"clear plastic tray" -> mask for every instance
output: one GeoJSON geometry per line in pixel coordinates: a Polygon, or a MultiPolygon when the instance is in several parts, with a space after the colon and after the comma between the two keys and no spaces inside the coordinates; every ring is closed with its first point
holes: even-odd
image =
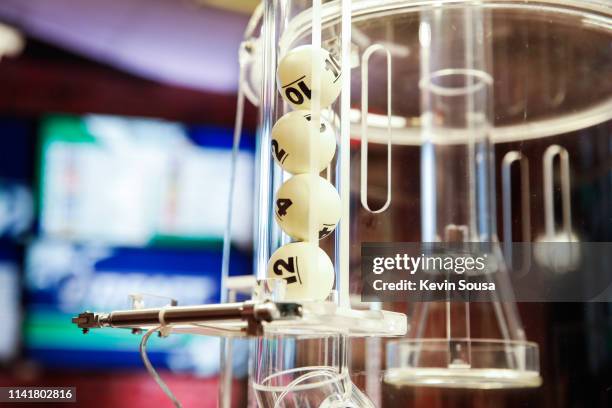
{"type": "Polygon", "coordinates": [[[408,340],[389,341],[387,352],[387,370],[385,374],[385,382],[398,386],[422,386],[448,388],[495,389],[538,387],[542,382],[539,372],[538,347],[535,343],[524,341],[481,339],[455,339],[451,341],[444,339],[430,339],[408,340]],[[465,348],[469,363],[465,361],[452,361],[452,348],[458,344],[465,348]]]}

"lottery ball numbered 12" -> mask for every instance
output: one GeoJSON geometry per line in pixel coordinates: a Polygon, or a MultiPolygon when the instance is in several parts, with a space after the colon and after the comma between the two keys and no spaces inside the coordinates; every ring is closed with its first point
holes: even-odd
{"type": "Polygon", "coordinates": [[[316,245],[306,242],[295,242],[283,246],[274,252],[268,263],[267,270],[267,278],[284,278],[286,285],[285,300],[323,300],[327,298],[333,286],[334,280],[334,270],[332,262],[326,253],[316,245]]]}
{"type": "Polygon", "coordinates": [[[341,89],[341,72],[339,63],[327,50],[320,48],[316,50],[310,45],[302,45],[288,52],[281,60],[278,65],[277,74],[278,87],[283,98],[295,109],[309,109],[311,105],[312,89],[312,84],[311,80],[313,63],[320,64],[321,70],[320,108],[327,108],[337,99],[341,89]]]}
{"type": "MultiPolygon", "coordinates": [[[[309,111],[301,110],[296,110],[288,113],[279,119],[272,129],[272,151],[274,158],[283,169],[293,174],[309,173],[310,160],[311,124],[311,115],[309,111]]],[[[330,123],[322,118],[319,130],[318,148],[317,151],[318,161],[317,170],[320,172],[328,166],[333,158],[336,148],[336,141],[334,132],[330,123]]]]}
{"type": "Polygon", "coordinates": [[[276,219],[282,230],[296,240],[308,240],[309,230],[310,198],[312,194],[315,198],[316,206],[315,212],[318,219],[318,236],[320,240],[333,232],[340,218],[341,208],[339,195],[333,185],[323,178],[318,176],[313,177],[309,174],[300,174],[292,177],[283,184],[277,192],[275,202],[275,213],[276,219]]]}

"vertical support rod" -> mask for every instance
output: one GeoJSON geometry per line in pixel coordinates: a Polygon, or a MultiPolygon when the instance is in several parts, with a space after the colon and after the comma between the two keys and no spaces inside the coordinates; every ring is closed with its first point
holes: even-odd
{"type": "Polygon", "coordinates": [[[254,244],[255,260],[255,269],[258,278],[265,278],[267,264],[272,248],[271,236],[270,231],[273,218],[273,181],[270,142],[271,144],[271,130],[275,120],[276,104],[277,100],[275,75],[277,63],[277,17],[276,13],[278,0],[265,0],[263,16],[262,38],[267,39],[263,43],[263,71],[261,89],[260,121],[259,142],[259,185],[257,191],[258,214],[255,218],[257,226],[254,244]]]}
{"type": "Polygon", "coordinates": [[[338,292],[338,302],[340,306],[350,307],[349,279],[350,275],[350,187],[350,118],[351,78],[351,28],[352,14],[351,0],[341,0],[341,64],[342,76],[340,116],[340,142],[338,168],[339,179],[337,184],[341,200],[341,217],[336,238],[336,255],[339,259],[336,275],[336,288],[338,292]]]}
{"type": "Polygon", "coordinates": [[[312,48],[315,52],[311,69],[311,106],[310,110],[311,118],[310,122],[309,155],[309,177],[311,180],[311,190],[309,195],[308,230],[308,241],[313,244],[313,252],[309,256],[313,259],[317,259],[317,255],[314,246],[319,246],[319,228],[318,193],[317,191],[319,179],[319,138],[321,118],[321,75],[322,67],[318,62],[320,61],[319,51],[321,48],[321,0],[312,0],[311,41],[312,48]]]}
{"type": "MultiPolygon", "coordinates": [[[[236,182],[237,162],[238,158],[242,127],[244,103],[244,94],[242,86],[244,78],[244,64],[240,60],[239,75],[239,85],[233,140],[227,209],[226,222],[223,241],[220,300],[221,303],[226,303],[228,299],[227,281],[229,276],[229,270],[231,254],[232,224],[232,218],[235,186],[236,182]]],[[[220,372],[220,381],[222,385],[219,389],[219,408],[228,408],[231,406],[232,366],[231,360],[232,356],[232,348],[231,339],[221,339],[220,372]]]]}

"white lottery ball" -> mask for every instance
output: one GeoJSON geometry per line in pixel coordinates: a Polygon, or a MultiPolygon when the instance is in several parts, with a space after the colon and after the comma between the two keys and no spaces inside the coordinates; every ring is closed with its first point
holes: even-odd
{"type": "MultiPolygon", "coordinates": [[[[298,110],[290,112],[279,119],[272,129],[272,152],[275,159],[284,170],[294,174],[308,173],[310,164],[311,120],[311,115],[309,111],[303,110],[298,110]]],[[[320,172],[328,166],[333,158],[336,148],[335,134],[330,123],[321,117],[321,124],[319,129],[317,170],[320,172]]]]}
{"type": "Polygon", "coordinates": [[[283,246],[274,252],[267,265],[267,278],[283,278],[287,284],[285,295],[285,300],[323,300],[327,298],[332,289],[334,281],[334,268],[332,262],[326,253],[316,245],[305,242],[295,242],[283,246]]]}
{"type": "Polygon", "coordinates": [[[295,109],[309,109],[311,105],[311,96],[312,84],[311,80],[313,63],[320,64],[321,74],[320,107],[325,108],[331,105],[339,95],[341,88],[341,72],[339,63],[327,50],[320,48],[316,50],[310,45],[302,45],[288,52],[279,62],[277,74],[278,87],[283,98],[295,109]]]}
{"type": "Polygon", "coordinates": [[[341,207],[339,195],[333,185],[323,178],[317,176],[313,177],[309,174],[300,174],[292,177],[281,186],[276,194],[275,207],[276,219],[283,231],[297,240],[308,240],[309,230],[310,198],[312,193],[315,198],[316,206],[315,213],[318,220],[318,236],[320,240],[333,232],[340,218],[341,207]]]}

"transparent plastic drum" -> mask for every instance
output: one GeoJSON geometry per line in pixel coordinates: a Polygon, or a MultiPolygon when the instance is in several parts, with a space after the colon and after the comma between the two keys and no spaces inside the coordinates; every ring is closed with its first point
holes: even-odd
{"type": "MultiPolygon", "coordinates": [[[[387,369],[368,360],[368,355],[352,356],[365,367],[366,377],[381,378],[394,387],[428,386],[475,389],[530,388],[540,385],[538,345],[528,340],[543,338],[535,331],[546,318],[531,305],[516,307],[511,287],[504,286],[507,275],[516,272],[515,260],[503,258],[501,249],[513,242],[547,241],[551,242],[609,241],[600,225],[609,222],[609,165],[612,153],[612,12],[609,2],[597,0],[475,1],[452,0],[394,1],[277,1],[268,2],[263,16],[273,29],[264,30],[261,106],[262,157],[257,269],[264,276],[272,252],[293,240],[275,221],[274,194],[290,176],[273,160],[274,148],[268,151],[272,126],[294,108],[281,94],[284,85],[277,81],[278,62],[302,45],[325,48],[341,66],[341,95],[328,106],[321,101],[326,89],[312,88],[311,121],[323,118],[333,126],[337,149],[327,168],[310,172],[327,180],[338,190],[342,211],[336,230],[315,243],[334,261],[334,286],[340,306],[372,310],[402,312],[408,316],[409,330],[403,339],[392,341],[386,350],[387,369]],[[363,243],[424,242],[458,242],[489,242],[499,267],[496,278],[506,301],[493,298],[480,304],[439,302],[420,304],[409,302],[361,303],[361,250],[363,243]]],[[[364,381],[368,396],[381,392],[373,381],[364,381]]],[[[386,349],[382,342],[361,349],[386,349]]]]}

